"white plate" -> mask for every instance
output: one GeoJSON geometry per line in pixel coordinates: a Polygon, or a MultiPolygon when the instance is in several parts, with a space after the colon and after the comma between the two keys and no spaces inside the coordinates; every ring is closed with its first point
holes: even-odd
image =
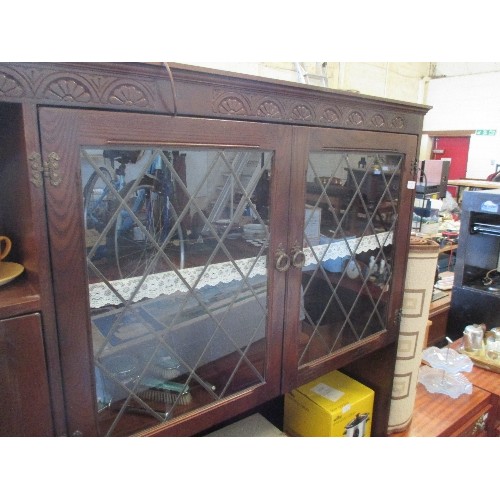
{"type": "Polygon", "coordinates": [[[460,354],[453,349],[446,347],[440,349],[434,346],[432,346],[422,351],[422,360],[427,363],[433,368],[442,369],[449,373],[468,372],[472,372],[473,364],[471,360],[468,356],[460,354]]]}
{"type": "Polygon", "coordinates": [[[453,284],[447,283],[443,283],[439,281],[433,286],[436,288],[440,290],[447,291],[452,289],[453,288],[453,284]]]}
{"type": "Polygon", "coordinates": [[[249,231],[264,231],[266,227],[265,225],[261,224],[254,224],[250,223],[243,226],[244,230],[249,231]]]}
{"type": "Polygon", "coordinates": [[[267,226],[262,224],[247,224],[243,226],[243,231],[244,235],[255,237],[253,238],[265,237],[267,228],[267,226]]]}
{"type": "Polygon", "coordinates": [[[440,393],[445,394],[455,399],[464,394],[472,394],[472,385],[469,381],[463,374],[459,373],[454,374],[448,373],[441,369],[437,369],[423,364],[419,369],[418,381],[424,385],[428,392],[433,393],[440,393]]]}
{"type": "Polygon", "coordinates": [[[9,262],[0,262],[0,286],[4,285],[8,283],[20,275],[24,271],[24,267],[20,264],[9,262]]]}

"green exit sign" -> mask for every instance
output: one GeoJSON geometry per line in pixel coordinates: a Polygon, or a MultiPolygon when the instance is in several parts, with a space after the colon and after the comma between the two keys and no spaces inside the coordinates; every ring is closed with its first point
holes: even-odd
{"type": "Polygon", "coordinates": [[[495,136],[496,134],[496,130],[488,129],[479,129],[475,131],[475,135],[490,136],[495,136]]]}

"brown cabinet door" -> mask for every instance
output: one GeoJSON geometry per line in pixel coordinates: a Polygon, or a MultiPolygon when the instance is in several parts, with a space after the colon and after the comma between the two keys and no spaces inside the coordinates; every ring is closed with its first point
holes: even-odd
{"type": "Polygon", "coordinates": [[[277,125],[100,111],[41,108],[40,115],[43,159],[52,169],[45,185],[53,274],[69,435],[194,434],[280,394],[286,270],[288,259],[288,223],[291,141],[291,129],[277,125]]]}
{"type": "MultiPolygon", "coordinates": [[[[301,247],[300,265],[290,271],[286,311],[297,311],[286,315],[285,331],[297,337],[286,344],[284,368],[284,386],[289,389],[306,382],[330,370],[340,368],[394,341],[398,331],[398,312],[400,308],[408,248],[413,192],[411,165],[417,155],[417,136],[357,131],[296,128],[291,193],[296,202],[291,207],[290,241],[301,247]],[[301,303],[300,311],[293,308],[296,303],[301,303]]],[[[392,367],[388,367],[385,385],[390,385],[392,367]]]]}
{"type": "Polygon", "coordinates": [[[53,431],[50,400],[40,316],[36,313],[0,321],[0,402],[0,436],[53,436],[53,431]]]}

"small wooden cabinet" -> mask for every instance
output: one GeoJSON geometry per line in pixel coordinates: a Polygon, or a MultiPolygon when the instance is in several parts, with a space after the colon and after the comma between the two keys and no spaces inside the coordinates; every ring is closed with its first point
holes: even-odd
{"type": "MultiPolygon", "coordinates": [[[[472,371],[463,374],[472,384],[472,394],[463,394],[455,399],[443,394],[430,394],[422,384],[418,383],[414,408],[410,425],[405,431],[391,435],[397,437],[500,437],[500,374],[474,365],[472,371]]],[[[451,343],[451,348],[458,349],[462,343],[461,339],[451,343]]]]}
{"type": "Polygon", "coordinates": [[[445,342],[446,342],[446,328],[450,306],[451,296],[449,292],[446,296],[431,302],[429,309],[429,319],[431,322],[428,333],[426,346],[430,346],[434,345],[438,346],[445,342]]]}
{"type": "MultiPolygon", "coordinates": [[[[376,391],[372,435],[386,435],[414,195],[413,184],[423,118],[428,107],[178,65],[132,64],[0,64],[0,232],[14,241],[13,259],[26,265],[24,277],[0,288],[0,321],[9,323],[19,314],[39,316],[38,350],[17,391],[24,413],[31,403],[44,408],[31,432],[74,436],[193,435],[251,410],[326,372],[340,368],[376,391]],[[380,174],[357,169],[361,157],[380,166],[380,174]],[[34,398],[30,381],[47,385],[38,395],[49,406],[34,398]]],[[[23,336],[16,327],[8,338],[20,337],[13,352],[20,357],[24,351],[23,336]]],[[[29,431],[12,427],[9,432],[22,434],[29,431]]]]}
{"type": "Polygon", "coordinates": [[[417,389],[414,409],[409,427],[404,431],[390,435],[394,437],[478,437],[487,435],[486,427],[492,409],[490,393],[475,386],[471,395],[463,395],[455,399],[443,394],[430,394],[422,384],[418,384],[417,389]]]}
{"type": "Polygon", "coordinates": [[[0,407],[0,436],[53,436],[53,431],[49,390],[40,315],[36,313],[8,319],[0,320],[0,395],[2,403],[0,407]]]}
{"type": "MultiPolygon", "coordinates": [[[[474,386],[474,387],[488,392],[490,395],[491,410],[489,412],[488,417],[485,423],[484,429],[488,436],[495,437],[500,437],[500,373],[484,368],[478,366],[474,366],[472,372],[467,374],[467,377],[474,386]]],[[[457,349],[461,344],[461,339],[453,343],[453,348],[457,349]]]]}

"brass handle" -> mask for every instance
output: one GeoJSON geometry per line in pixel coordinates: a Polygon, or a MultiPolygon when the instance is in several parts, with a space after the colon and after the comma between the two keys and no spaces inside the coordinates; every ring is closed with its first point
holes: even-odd
{"type": "Polygon", "coordinates": [[[305,254],[298,244],[296,243],[292,249],[292,264],[295,268],[299,268],[299,269],[303,267],[306,259],[305,254]]]}
{"type": "Polygon", "coordinates": [[[488,413],[486,413],[479,417],[479,418],[474,425],[473,430],[472,428],[471,436],[475,436],[480,433],[485,431],[487,419],[488,417],[488,413]]]}
{"type": "Polygon", "coordinates": [[[290,265],[290,259],[286,252],[281,248],[283,247],[279,247],[275,254],[276,260],[275,264],[276,270],[280,271],[281,272],[285,272],[289,269],[290,265]]]}

